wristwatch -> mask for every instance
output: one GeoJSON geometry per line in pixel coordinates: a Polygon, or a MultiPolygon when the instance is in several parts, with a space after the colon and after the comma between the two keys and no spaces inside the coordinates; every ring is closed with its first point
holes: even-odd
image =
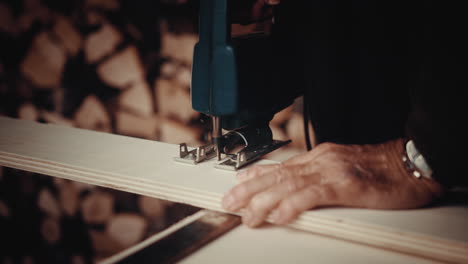
{"type": "Polygon", "coordinates": [[[405,164],[407,169],[417,178],[425,177],[432,180],[432,170],[423,156],[418,150],[414,144],[413,140],[408,140],[405,144],[402,159],[405,164]]]}

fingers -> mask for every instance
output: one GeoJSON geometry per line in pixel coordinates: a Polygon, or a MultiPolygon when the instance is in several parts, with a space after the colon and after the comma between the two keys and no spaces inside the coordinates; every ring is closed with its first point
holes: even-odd
{"type": "Polygon", "coordinates": [[[288,223],[298,217],[298,215],[305,211],[315,207],[329,205],[333,205],[337,203],[336,198],[336,193],[332,187],[320,185],[318,186],[309,186],[293,194],[282,201],[276,209],[275,213],[272,217],[272,221],[276,224],[283,225],[288,223]]]}
{"type": "Polygon", "coordinates": [[[254,195],[265,190],[278,183],[282,182],[293,175],[294,171],[283,166],[276,164],[277,165],[257,166],[251,168],[246,171],[246,176],[240,176],[242,177],[249,178],[230,190],[223,198],[222,204],[225,209],[231,211],[236,211],[246,206],[254,195]]]}
{"type": "Polygon", "coordinates": [[[289,222],[302,212],[317,206],[336,204],[337,196],[329,184],[336,183],[337,175],[342,175],[341,171],[342,164],[336,160],[344,150],[339,145],[328,143],[320,145],[310,152],[300,155],[280,164],[255,166],[238,174],[237,178],[241,183],[229,191],[223,199],[223,207],[230,211],[237,211],[242,208],[246,208],[243,217],[243,222],[247,225],[253,227],[262,223],[272,211],[276,211],[272,216],[277,223],[282,224],[289,222]],[[323,181],[323,169],[328,169],[328,175],[329,181],[323,181]],[[331,166],[323,166],[327,163],[331,166]]]}
{"type": "Polygon", "coordinates": [[[273,186],[267,190],[256,195],[252,198],[245,211],[243,217],[243,223],[251,227],[254,227],[259,225],[264,222],[267,217],[278,205],[282,200],[287,198],[288,196],[301,190],[312,184],[316,184],[318,177],[308,176],[299,176],[290,178],[279,184],[273,186]]]}

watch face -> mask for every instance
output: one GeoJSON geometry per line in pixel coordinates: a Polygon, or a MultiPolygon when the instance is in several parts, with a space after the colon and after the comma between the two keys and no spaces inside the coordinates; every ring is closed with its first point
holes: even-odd
{"type": "Polygon", "coordinates": [[[409,162],[411,162],[413,166],[417,169],[418,173],[423,176],[428,178],[432,178],[432,170],[423,156],[418,150],[415,145],[413,140],[409,140],[406,144],[406,153],[409,159],[409,162]]]}

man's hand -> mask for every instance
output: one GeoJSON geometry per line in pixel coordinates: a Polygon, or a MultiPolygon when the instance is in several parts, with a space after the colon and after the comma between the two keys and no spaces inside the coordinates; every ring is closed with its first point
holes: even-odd
{"type": "Polygon", "coordinates": [[[442,194],[444,188],[435,181],[425,178],[416,178],[406,170],[402,161],[403,145],[403,139],[376,145],[341,145],[329,143],[320,144],[311,151],[297,156],[279,164],[254,166],[236,175],[241,182],[228,192],[223,199],[223,207],[229,211],[236,211],[245,208],[242,219],[244,224],[253,227],[260,225],[270,215],[273,222],[277,224],[286,224],[292,221],[302,212],[312,208],[328,206],[340,206],[382,209],[405,209],[421,207],[429,203],[442,194]]]}

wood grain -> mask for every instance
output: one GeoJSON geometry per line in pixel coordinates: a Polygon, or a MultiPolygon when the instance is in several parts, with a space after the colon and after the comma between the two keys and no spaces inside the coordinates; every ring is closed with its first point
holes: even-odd
{"type": "MultiPolygon", "coordinates": [[[[73,128],[42,124],[5,118],[0,119],[0,165],[6,166],[135,193],[223,212],[220,201],[224,193],[235,185],[234,173],[213,168],[213,161],[195,166],[176,163],[172,160],[178,153],[178,146],[169,144],[73,128]]],[[[468,232],[466,232],[467,206],[446,206],[419,210],[387,211],[333,208],[309,211],[303,214],[290,226],[297,229],[382,248],[442,261],[468,263],[468,232]]],[[[272,161],[261,161],[265,163],[272,161]]]]}

